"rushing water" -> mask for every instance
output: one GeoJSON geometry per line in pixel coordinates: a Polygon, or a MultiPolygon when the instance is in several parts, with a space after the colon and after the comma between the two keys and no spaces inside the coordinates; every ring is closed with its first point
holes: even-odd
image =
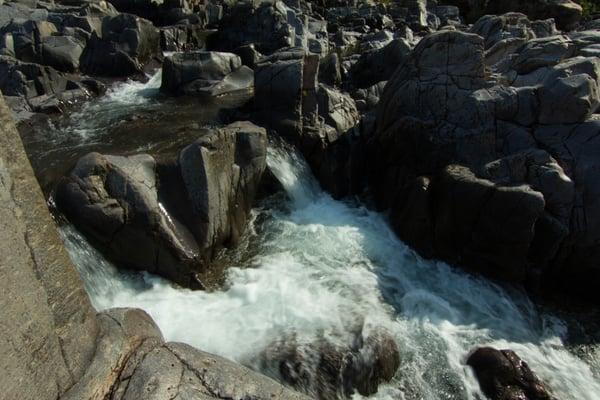
{"type": "Polygon", "coordinates": [[[62,231],[69,251],[83,278],[94,305],[99,309],[121,306],[141,307],[154,318],[168,340],[185,342],[204,350],[252,365],[260,351],[286,332],[295,332],[300,337],[310,338],[318,332],[340,332],[362,320],[367,328],[375,326],[387,328],[396,338],[401,354],[401,367],[392,383],[380,388],[377,399],[474,399],[480,392],[465,361],[467,353],[480,344],[515,350],[562,399],[595,400],[600,392],[600,383],[589,365],[568,351],[563,343],[567,326],[558,318],[539,312],[524,294],[463,273],[440,262],[423,260],[395,237],[382,215],[368,210],[357,203],[336,201],[321,190],[301,157],[286,147],[271,146],[268,156],[268,166],[285,189],[288,198],[272,199],[254,211],[246,237],[248,244],[228,271],[226,288],[213,292],[192,291],[175,287],[154,275],[119,272],[88,244],[75,229],[66,225],[62,231]]]}

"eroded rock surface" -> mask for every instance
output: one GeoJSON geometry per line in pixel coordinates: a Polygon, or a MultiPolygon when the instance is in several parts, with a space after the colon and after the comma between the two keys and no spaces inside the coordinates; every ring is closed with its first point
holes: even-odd
{"type": "Polygon", "coordinates": [[[266,166],[266,131],[248,122],[239,122],[220,129],[211,130],[181,151],[176,159],[159,162],[147,154],[124,157],[91,153],[80,159],[72,172],[59,183],[55,197],[57,205],[71,221],[106,252],[118,264],[124,267],[153,272],[187,287],[203,287],[203,274],[207,273],[209,261],[220,247],[235,244],[244,229],[247,217],[266,166]]]}

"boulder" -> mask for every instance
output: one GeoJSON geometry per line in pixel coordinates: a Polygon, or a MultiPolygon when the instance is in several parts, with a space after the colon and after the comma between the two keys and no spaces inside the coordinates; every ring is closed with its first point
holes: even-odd
{"type": "Polygon", "coordinates": [[[195,288],[204,287],[211,273],[208,264],[220,247],[235,244],[243,231],[257,188],[266,165],[266,135],[265,130],[247,122],[240,122],[209,132],[181,151],[177,159],[158,163],[150,155],[120,156],[109,156],[92,153],[81,158],[71,173],[58,183],[55,195],[56,204],[63,213],[106,254],[120,266],[155,273],[184,286],[195,288]]]}
{"type": "Polygon", "coordinates": [[[0,89],[5,95],[12,96],[22,96],[26,98],[31,98],[42,95],[49,95],[62,92],[67,88],[68,82],[65,76],[51,67],[42,66],[38,64],[19,61],[11,57],[0,56],[0,89]]]}
{"type": "Polygon", "coordinates": [[[374,329],[370,334],[355,333],[347,340],[328,339],[321,337],[309,342],[299,342],[294,335],[271,344],[262,354],[261,367],[278,377],[291,386],[306,393],[314,398],[325,400],[346,399],[357,393],[363,396],[370,396],[377,393],[379,384],[391,381],[400,365],[400,354],[394,336],[382,329],[374,329]]]}
{"type": "Polygon", "coordinates": [[[383,48],[362,54],[356,63],[352,65],[350,72],[352,83],[358,88],[367,88],[382,81],[387,81],[408,56],[412,48],[405,39],[394,39],[383,48]]]}
{"type": "Polygon", "coordinates": [[[214,96],[227,93],[243,91],[248,92],[252,90],[254,81],[254,73],[250,68],[243,66],[240,57],[232,53],[200,51],[196,52],[179,53],[165,58],[163,66],[161,91],[176,95],[198,95],[202,94],[214,96]]]}
{"type": "Polygon", "coordinates": [[[499,350],[489,347],[480,347],[468,356],[467,363],[474,371],[483,392],[492,400],[556,400],[546,385],[535,375],[526,362],[521,359],[513,350],[499,350]]]}
{"type": "Polygon", "coordinates": [[[160,55],[160,35],[158,30],[148,21],[130,14],[121,14],[113,17],[107,16],[102,21],[102,36],[93,33],[81,57],[80,64],[81,70],[87,74],[104,76],[121,77],[142,73],[144,65],[153,58],[160,55]]]}
{"type": "Polygon", "coordinates": [[[78,40],[70,36],[50,36],[42,40],[41,55],[42,64],[50,66],[60,71],[69,72],[74,72],[78,70],[80,57],[83,52],[83,44],[78,40]]]}
{"type": "Polygon", "coordinates": [[[325,123],[334,128],[339,135],[343,134],[356,125],[359,119],[359,114],[354,101],[349,95],[340,92],[324,84],[320,84],[317,94],[318,100],[318,107],[319,115],[323,118],[325,123]]]}

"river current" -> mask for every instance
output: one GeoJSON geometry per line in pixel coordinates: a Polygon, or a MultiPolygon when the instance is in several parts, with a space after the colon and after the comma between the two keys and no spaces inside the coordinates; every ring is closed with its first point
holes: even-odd
{"type": "MultiPolygon", "coordinates": [[[[185,342],[202,350],[218,354],[258,369],[258,355],[275,340],[290,332],[307,341],[319,334],[335,336],[362,322],[366,331],[376,326],[386,328],[396,339],[401,354],[401,366],[392,382],[381,387],[375,399],[475,399],[482,396],[472,373],[465,363],[467,355],[477,346],[486,345],[515,350],[548,385],[560,399],[597,400],[600,395],[599,362],[577,357],[565,344],[568,324],[553,314],[541,311],[521,291],[469,275],[444,263],[423,259],[398,239],[387,225],[384,215],[368,210],[359,201],[337,201],[321,190],[301,156],[286,146],[272,144],[268,153],[268,166],[286,192],[264,200],[254,209],[241,247],[230,254],[226,282],[222,289],[210,292],[181,289],[158,277],[145,273],[120,272],[96,251],[72,226],[64,225],[61,230],[70,254],[80,272],[95,307],[100,310],[115,307],[138,307],[147,311],[158,324],[167,340],[185,342]]],[[[160,79],[159,73],[146,84],[128,82],[111,89],[107,96],[82,109],[63,134],[89,144],[99,140],[109,125],[133,112],[158,110],[161,104],[155,100],[160,79]]]]}

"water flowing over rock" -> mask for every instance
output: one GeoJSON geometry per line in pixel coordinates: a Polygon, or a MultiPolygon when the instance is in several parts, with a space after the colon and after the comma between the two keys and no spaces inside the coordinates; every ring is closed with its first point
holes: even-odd
{"type": "Polygon", "coordinates": [[[472,367],[484,393],[492,400],[557,400],[531,370],[526,362],[520,359],[516,353],[510,350],[498,350],[488,347],[477,348],[468,358],[467,364],[472,367]]]}
{"type": "Polygon", "coordinates": [[[235,244],[242,232],[265,167],[266,147],[266,133],[263,129],[246,122],[240,122],[207,133],[181,151],[176,159],[159,163],[150,155],[122,156],[108,156],[92,153],[80,159],[71,174],[59,183],[55,196],[57,205],[71,221],[90,237],[113,259],[122,266],[158,274],[182,285],[195,288],[204,286],[203,279],[211,275],[209,263],[220,247],[235,244]]]}
{"type": "MultiPolygon", "coordinates": [[[[590,139],[597,122],[593,116],[599,105],[598,61],[583,55],[582,49],[595,42],[595,36],[583,33],[566,36],[545,36],[538,33],[523,15],[511,14],[498,17],[484,17],[471,30],[484,36],[454,31],[438,32],[425,37],[389,81],[379,102],[376,130],[369,142],[372,147],[370,183],[379,206],[391,209],[392,223],[402,238],[425,254],[435,255],[486,274],[511,280],[573,291],[594,300],[590,282],[598,282],[598,265],[591,258],[582,263],[584,255],[599,251],[595,240],[600,234],[591,221],[598,211],[586,199],[594,196],[597,177],[579,175],[592,168],[585,152],[573,151],[581,142],[590,139]],[[465,205],[464,211],[443,211],[453,203],[465,205]],[[451,164],[463,164],[469,171],[445,168],[451,164]],[[483,185],[477,201],[470,196],[478,185],[483,185]],[[498,175],[489,172],[497,168],[504,170],[498,175]],[[499,195],[496,209],[492,192],[499,195]],[[587,218],[581,220],[579,212],[585,212],[587,218]]],[[[596,146],[592,138],[585,147],[590,150],[596,146]]]]}
{"type": "Polygon", "coordinates": [[[309,343],[299,343],[293,336],[272,344],[264,352],[261,361],[264,369],[271,370],[285,382],[317,399],[330,400],[350,398],[355,392],[366,397],[377,393],[379,385],[392,379],[400,365],[400,354],[394,339],[389,333],[382,329],[374,329],[367,337],[360,333],[354,334],[348,343],[336,343],[340,340],[319,338],[309,343]]]}

